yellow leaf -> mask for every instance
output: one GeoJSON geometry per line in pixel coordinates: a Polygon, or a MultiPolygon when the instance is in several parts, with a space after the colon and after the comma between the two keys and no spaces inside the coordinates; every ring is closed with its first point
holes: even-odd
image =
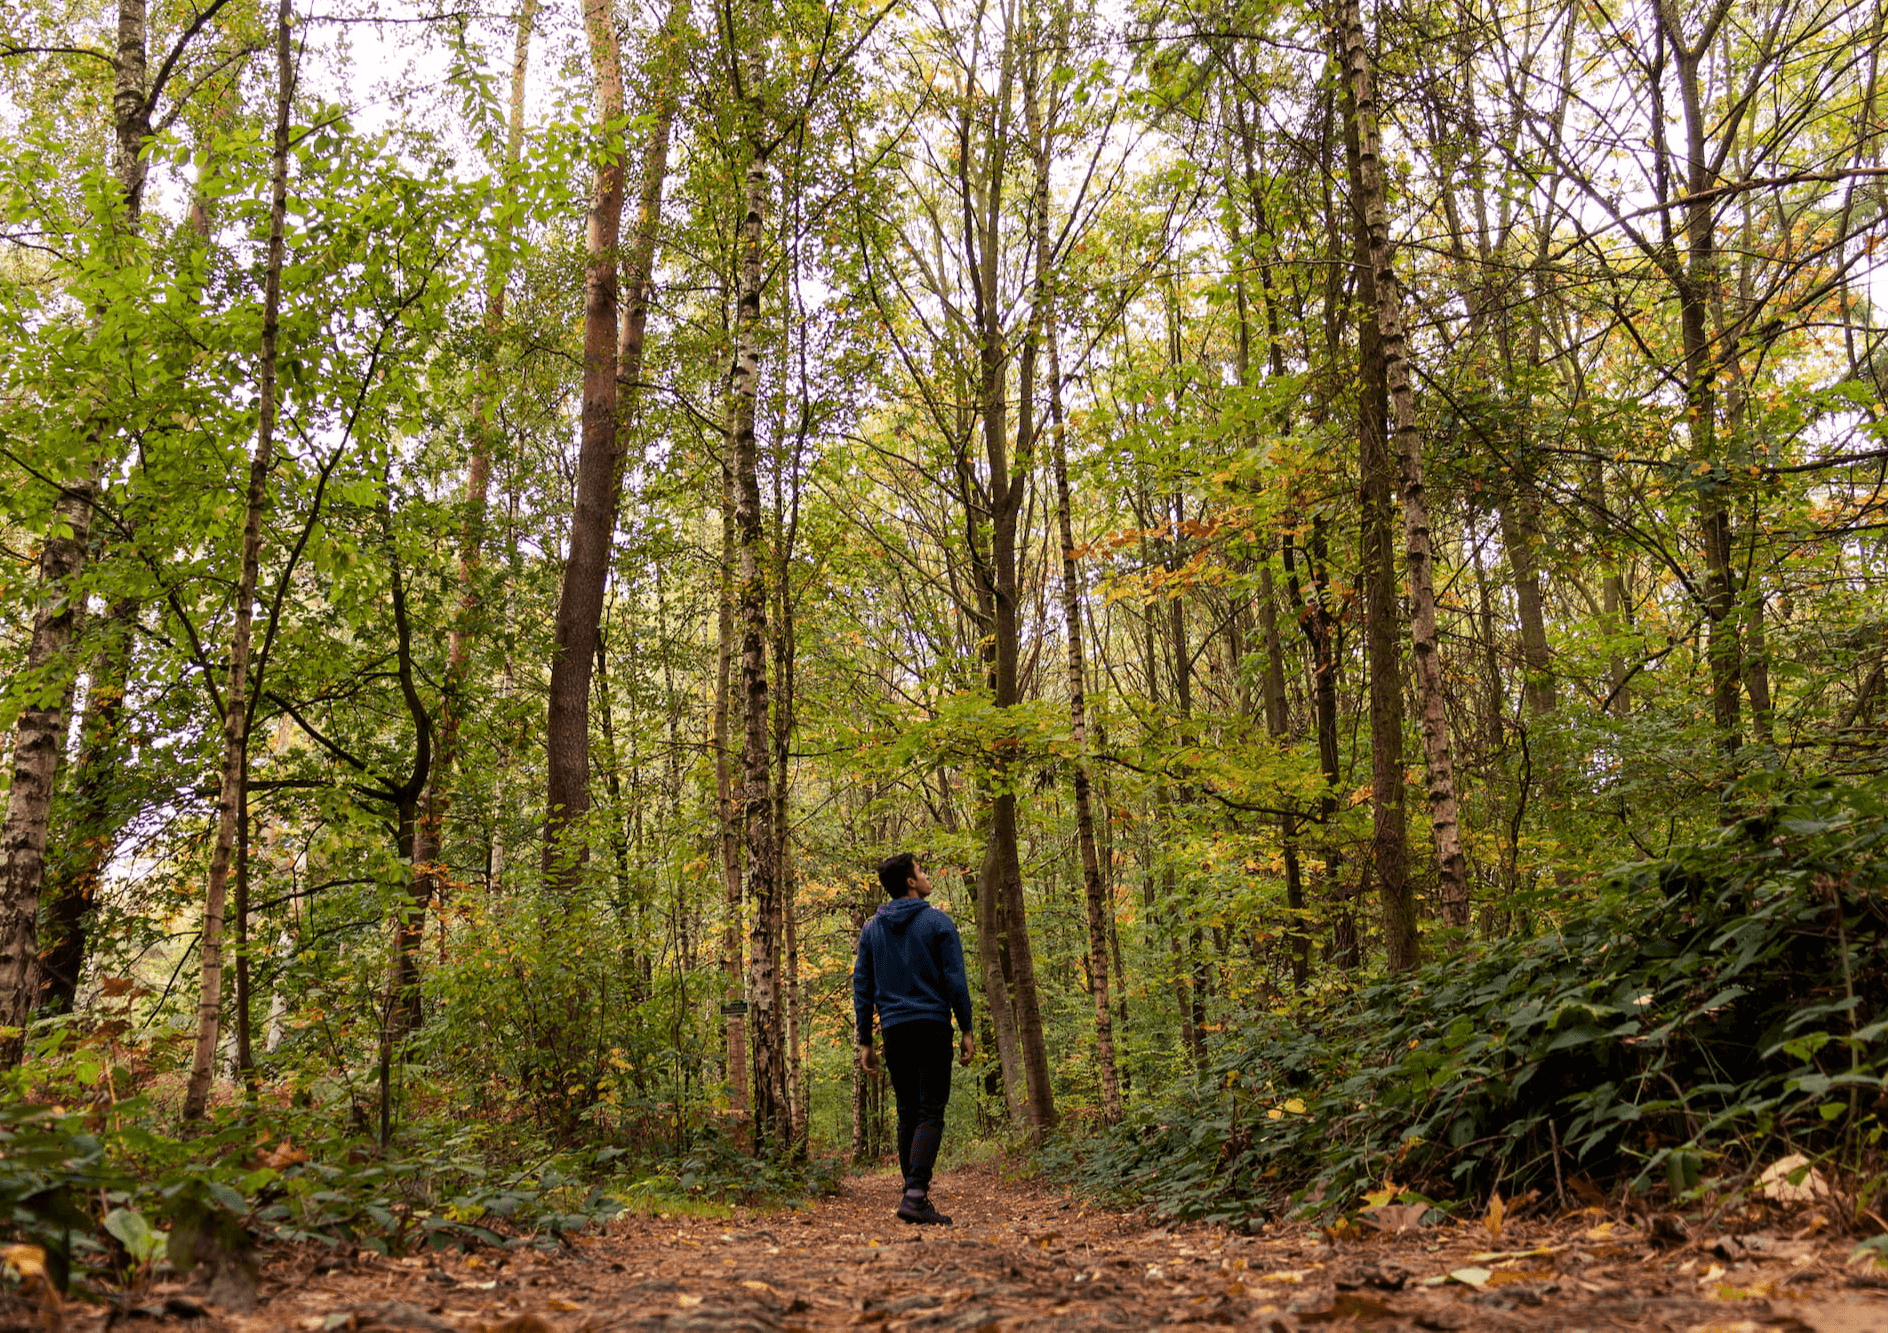
{"type": "Polygon", "coordinates": [[[1497,1191],[1491,1195],[1484,1221],[1484,1225],[1493,1240],[1500,1241],[1505,1215],[1505,1203],[1497,1191]]]}
{"type": "Polygon", "coordinates": [[[683,1307],[690,1308],[701,1305],[704,1298],[699,1296],[683,1294],[677,1296],[677,1304],[683,1307]]]}
{"type": "Polygon", "coordinates": [[[1556,1275],[1555,1270],[1509,1269],[1497,1269],[1492,1271],[1487,1285],[1496,1286],[1507,1284],[1553,1280],[1556,1275]]]}
{"type": "Polygon", "coordinates": [[[6,1248],[0,1257],[22,1280],[45,1277],[45,1251],[39,1246],[17,1244],[6,1248]]]}
{"type": "Polygon", "coordinates": [[[1286,1111],[1295,1114],[1304,1114],[1307,1108],[1302,1100],[1295,1098],[1290,1098],[1283,1104],[1286,1111]]]}

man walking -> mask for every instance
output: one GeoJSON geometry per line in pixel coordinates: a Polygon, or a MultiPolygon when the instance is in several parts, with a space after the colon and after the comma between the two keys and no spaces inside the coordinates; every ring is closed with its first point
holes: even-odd
{"type": "Polygon", "coordinates": [[[901,852],[885,859],[877,870],[889,899],[861,932],[852,979],[859,1060],[865,1071],[876,1072],[879,1060],[873,1046],[873,1010],[876,1005],[884,1047],[884,1059],[894,1090],[899,1125],[898,1140],[904,1190],[896,1215],[908,1223],[949,1225],[952,1219],[934,1209],[927,1196],[942,1135],[951,1082],[952,1014],[961,1030],[960,1061],[968,1067],[975,1054],[971,1005],[961,943],[951,917],[926,903],[932,883],[911,852],[901,852]]]}

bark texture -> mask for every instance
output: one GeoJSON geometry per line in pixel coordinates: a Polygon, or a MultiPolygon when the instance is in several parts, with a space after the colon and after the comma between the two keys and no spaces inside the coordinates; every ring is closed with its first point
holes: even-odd
{"type": "Polygon", "coordinates": [[[768,190],[768,151],[757,130],[749,137],[750,157],[743,178],[742,209],[737,230],[738,275],[734,358],[730,373],[726,451],[732,463],[732,505],[738,542],[736,608],[740,631],[740,678],[743,708],[741,815],[745,856],[744,897],[751,908],[749,993],[753,1065],[752,1093],[756,1149],[778,1153],[792,1138],[788,1097],[781,959],[779,880],[774,830],[767,660],[767,576],[755,422],[760,376],[760,322],[763,276],[761,249],[768,190]]]}
{"type": "Polygon", "coordinates": [[[1365,220],[1361,138],[1353,85],[1345,82],[1346,146],[1350,162],[1358,297],[1358,403],[1361,559],[1369,685],[1372,774],[1373,853],[1367,871],[1377,884],[1387,960],[1393,971],[1415,967],[1418,957],[1415,909],[1408,878],[1406,789],[1403,752],[1404,696],[1401,666],[1401,612],[1394,558],[1394,468],[1386,435],[1389,407],[1379,296],[1365,220]]]}
{"type": "Polygon", "coordinates": [[[737,556],[731,460],[723,459],[722,550],[718,619],[716,692],[711,721],[718,813],[718,849],[725,904],[722,944],[723,996],[725,1023],[725,1057],[731,1107],[738,1123],[737,1134],[744,1140],[748,1132],[747,1119],[750,1113],[745,990],[741,928],[743,898],[740,853],[741,827],[736,807],[730,732],[731,675],[734,637],[732,568],[737,556]]]}

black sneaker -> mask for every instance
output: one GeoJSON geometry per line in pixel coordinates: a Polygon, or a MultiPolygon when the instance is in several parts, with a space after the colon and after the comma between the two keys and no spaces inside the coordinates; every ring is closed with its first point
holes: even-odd
{"type": "Polygon", "coordinates": [[[901,1200],[895,1213],[900,1220],[913,1224],[951,1225],[952,1219],[936,1210],[926,1196],[913,1197],[907,1194],[901,1200]]]}

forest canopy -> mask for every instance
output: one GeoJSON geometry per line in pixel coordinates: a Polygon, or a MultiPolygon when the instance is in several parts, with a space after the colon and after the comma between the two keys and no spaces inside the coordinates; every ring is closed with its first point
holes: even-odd
{"type": "Polygon", "coordinates": [[[1257,0],[1213,6],[876,0],[428,5],[352,0],[18,0],[0,18],[0,767],[0,1044],[9,1162],[86,1162],[0,1171],[16,1230],[104,1225],[87,1193],[166,1180],[166,1198],[294,1235],[408,1235],[418,1214],[374,1214],[387,1190],[475,1199],[423,1225],[454,1240],[523,1210],[574,1227],[616,1190],[789,1189],[819,1158],[887,1151],[887,1090],[854,1060],[847,975],[886,854],[915,851],[964,937],[982,1054],[959,1078],[958,1124],[1078,1158],[1095,1186],[1222,1216],[1343,1199],[1395,1167],[1431,1187],[1739,1189],[1758,1154],[1800,1148],[1866,1175],[1879,1131],[1888,665],[1888,443],[1883,440],[1883,9],[1857,0],[1257,0]],[[336,1184],[363,1144],[389,1165],[372,1186],[336,1184]],[[261,1124],[274,1158],[219,1173],[261,1124]]]}

